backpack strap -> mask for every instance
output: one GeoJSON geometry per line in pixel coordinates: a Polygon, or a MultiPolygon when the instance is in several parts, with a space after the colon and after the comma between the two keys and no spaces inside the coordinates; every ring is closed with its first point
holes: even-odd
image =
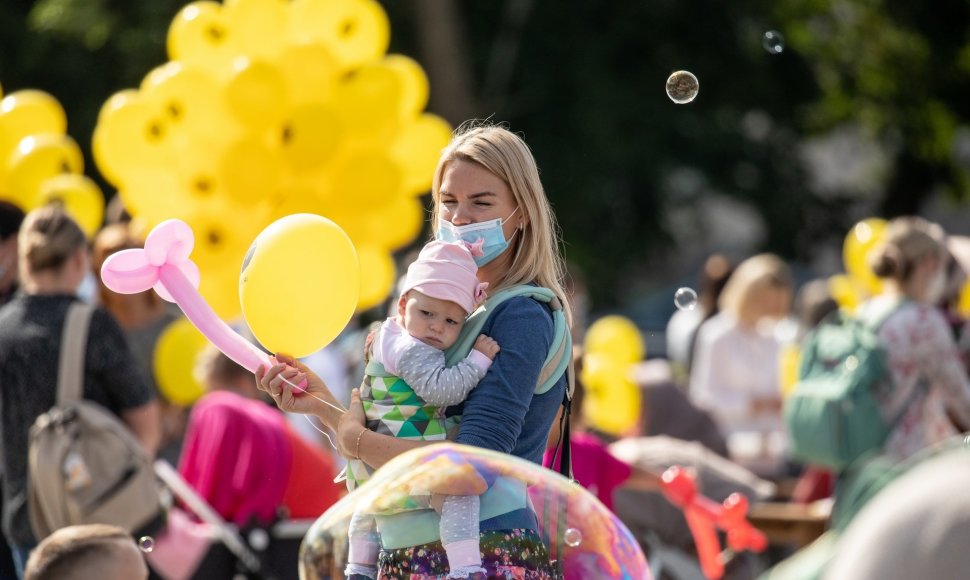
{"type": "Polygon", "coordinates": [[[83,395],[84,362],[90,321],[94,310],[93,306],[79,301],[71,304],[68,310],[62,334],[58,371],[57,405],[80,401],[83,395]]]}
{"type": "MultiPolygon", "coordinates": [[[[901,310],[912,301],[906,297],[896,302],[885,305],[882,309],[874,312],[871,307],[865,312],[860,314],[860,319],[864,325],[868,328],[875,334],[892,315],[901,310]]],[[[923,391],[928,389],[927,381],[920,380],[892,418],[887,422],[887,426],[889,433],[894,430],[905,415],[909,408],[923,391]]]]}
{"type": "MultiPolygon", "coordinates": [[[[554,329],[553,338],[549,353],[544,361],[535,389],[535,394],[543,394],[552,388],[570,365],[572,354],[571,336],[561,302],[552,291],[546,288],[528,285],[518,285],[501,290],[488,298],[466,321],[455,344],[445,351],[446,364],[451,367],[469,354],[489,315],[501,304],[512,297],[525,296],[548,305],[553,312],[554,329]]],[[[569,378],[567,388],[571,397],[574,381],[571,373],[567,373],[569,378]]]]}

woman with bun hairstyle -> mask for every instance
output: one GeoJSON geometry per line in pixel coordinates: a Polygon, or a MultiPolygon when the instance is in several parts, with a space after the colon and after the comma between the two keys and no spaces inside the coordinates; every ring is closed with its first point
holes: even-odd
{"type": "Polygon", "coordinates": [[[960,360],[956,344],[941,312],[935,307],[945,288],[948,257],[943,229],[938,225],[917,217],[899,217],[890,222],[883,241],[869,256],[870,267],[883,282],[883,291],[862,305],[859,312],[862,318],[873,320],[884,317],[877,333],[886,351],[891,382],[875,392],[886,421],[901,417],[887,439],[885,451],[899,458],[904,458],[966,430],[970,423],[970,382],[960,360]]]}
{"type": "MultiPolygon", "coordinates": [[[[77,290],[90,269],[87,242],[82,229],[61,207],[52,205],[33,210],[25,217],[18,234],[20,289],[17,295],[0,310],[0,437],[3,462],[3,531],[11,545],[17,567],[21,571],[30,551],[37,543],[30,524],[27,503],[28,442],[30,429],[36,418],[56,405],[59,359],[63,332],[70,307],[79,301],[77,290]]],[[[85,347],[82,384],[83,399],[97,403],[120,418],[149,455],[154,456],[160,439],[158,406],[153,392],[143,379],[121,329],[107,311],[97,307],[91,316],[85,347]]]]}

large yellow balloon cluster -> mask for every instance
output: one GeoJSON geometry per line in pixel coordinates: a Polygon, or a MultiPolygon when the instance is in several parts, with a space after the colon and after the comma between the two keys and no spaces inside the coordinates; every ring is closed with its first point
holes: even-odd
{"type": "MultiPolygon", "coordinates": [[[[203,273],[200,292],[224,319],[240,314],[236,291],[240,265],[251,242],[264,227],[287,214],[312,213],[329,217],[348,234],[359,252],[361,276],[360,309],[380,303],[392,287],[395,276],[390,252],[408,243],[419,233],[424,216],[420,195],[428,190],[438,155],[450,137],[450,126],[440,118],[423,112],[430,87],[419,64],[401,55],[386,55],[390,32],[385,12],[375,0],[228,0],[223,4],[205,1],[188,4],[176,15],[169,29],[167,43],[170,61],[147,74],[139,89],[117,92],[103,106],[93,139],[94,158],[105,177],[118,188],[126,207],[146,230],[168,218],[187,221],[197,235],[193,257],[203,273]]],[[[301,256],[292,256],[295,273],[301,256]]]]}
{"type": "Polygon", "coordinates": [[[83,157],[77,143],[66,133],[66,115],[60,103],[48,93],[37,90],[19,90],[0,99],[0,199],[13,203],[26,212],[43,205],[54,202],[62,203],[67,211],[82,227],[90,238],[102,224],[104,209],[104,197],[99,187],[83,174],[83,157]]]}
{"type": "Polygon", "coordinates": [[[632,433],[641,418],[641,392],[631,375],[634,365],[644,357],[645,349],[641,335],[635,324],[621,316],[612,315],[601,318],[591,325],[586,334],[584,344],[583,366],[581,378],[585,391],[582,408],[583,419],[591,427],[615,436],[622,436],[632,433]]]}

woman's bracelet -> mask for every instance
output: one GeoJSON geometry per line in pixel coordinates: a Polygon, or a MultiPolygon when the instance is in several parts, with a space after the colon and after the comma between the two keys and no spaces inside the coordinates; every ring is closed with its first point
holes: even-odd
{"type": "Polygon", "coordinates": [[[357,460],[361,460],[359,451],[361,440],[364,433],[368,430],[365,426],[359,434],[356,440],[355,451],[355,457],[357,460]]]}

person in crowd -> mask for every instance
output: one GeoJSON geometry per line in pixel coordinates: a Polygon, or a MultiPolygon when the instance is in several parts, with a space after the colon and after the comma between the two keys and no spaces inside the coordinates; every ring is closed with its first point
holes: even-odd
{"type": "MultiPolygon", "coordinates": [[[[497,342],[481,334],[466,358],[447,368],[444,351],[456,342],[466,318],[484,301],[487,284],[478,281],[474,257],[481,254],[481,249],[467,244],[432,241],[427,244],[409,268],[397,303],[397,314],[384,320],[369,343],[367,360],[380,366],[389,376],[367,372],[360,398],[367,403],[368,428],[376,432],[410,439],[445,440],[447,428],[445,408],[462,402],[485,374],[499,351],[497,342]]],[[[486,570],[482,567],[478,541],[479,499],[478,495],[445,495],[442,499],[440,533],[450,569],[447,578],[464,578],[486,570]]],[[[376,577],[379,546],[375,519],[358,509],[351,520],[349,534],[350,542],[347,573],[350,580],[376,577]]],[[[370,471],[363,461],[351,460],[346,471],[350,490],[370,478],[370,471]]],[[[480,481],[484,492],[485,478],[480,481]]]]}
{"type": "Polygon", "coordinates": [[[885,349],[891,379],[875,392],[886,420],[890,422],[899,417],[885,444],[885,451],[900,458],[905,458],[928,446],[970,429],[970,383],[951,331],[937,306],[946,288],[947,260],[945,233],[940,226],[920,218],[907,216],[891,220],[881,244],[870,253],[870,265],[874,273],[883,280],[883,291],[860,306],[859,315],[868,320],[881,319],[878,335],[885,349]]]}
{"type": "MultiPolygon", "coordinates": [[[[87,243],[83,232],[64,210],[56,206],[46,206],[32,211],[26,216],[19,233],[18,244],[21,291],[0,310],[0,398],[0,428],[3,456],[4,531],[12,546],[18,570],[22,569],[30,550],[36,543],[29,521],[26,497],[27,452],[30,428],[36,418],[55,405],[60,345],[68,308],[78,299],[75,292],[89,270],[87,243]]],[[[144,381],[121,330],[113,318],[104,309],[97,308],[91,318],[84,362],[83,397],[99,404],[120,417],[151,456],[156,453],[160,436],[158,407],[151,389],[144,381]]]]}
{"type": "Polygon", "coordinates": [[[133,539],[123,528],[104,524],[87,524],[61,528],[43,540],[32,553],[27,562],[24,580],[147,580],[149,576],[149,569],[141,552],[133,539]]]}
{"type": "Polygon", "coordinates": [[[666,330],[667,357],[678,380],[686,382],[689,375],[693,357],[693,352],[698,330],[703,323],[714,316],[719,312],[718,299],[734,268],[732,263],[724,254],[716,253],[711,255],[705,260],[701,273],[696,305],[677,310],[669,320],[666,330]]]}
{"type": "Polygon", "coordinates": [[[970,538],[970,496],[965,492],[970,484],[970,464],[967,447],[960,445],[924,460],[907,471],[872,498],[850,522],[839,539],[834,557],[823,576],[827,580],[891,580],[961,578],[970,570],[970,552],[966,548],[970,538]]]}
{"type": "MultiPolygon", "coordinates": [[[[123,250],[143,247],[143,242],[132,235],[127,222],[106,225],[95,236],[92,247],[92,268],[99,281],[98,303],[114,317],[123,331],[145,382],[159,395],[154,372],[155,347],[162,333],[179,315],[153,290],[132,294],[122,294],[111,291],[100,280],[101,267],[110,255],[123,250]]],[[[173,464],[177,463],[187,418],[187,410],[168,401],[164,396],[159,396],[162,433],[158,456],[173,464]]]]}
{"type": "MultiPolygon", "coordinates": [[[[0,201],[0,308],[12,298],[17,289],[18,271],[17,234],[24,217],[24,213],[17,205],[4,201],[0,201]]],[[[0,544],[0,580],[11,580],[16,578],[16,572],[8,543],[5,538],[0,544]]],[[[2,512],[2,499],[0,499],[0,512],[2,512]]]]}
{"type": "MultiPolygon", "coordinates": [[[[559,249],[554,215],[542,187],[536,163],[526,143],[512,131],[495,125],[467,124],[460,128],[441,156],[433,178],[432,197],[434,205],[432,227],[437,240],[483,242],[483,256],[476,258],[477,278],[493,293],[518,284],[533,284],[551,289],[569,318],[569,305],[562,286],[563,262],[559,249]]],[[[565,395],[566,374],[544,393],[534,393],[554,336],[554,312],[551,306],[523,295],[503,302],[489,314],[481,332],[497,341],[502,350],[480,383],[453,412],[463,415],[456,442],[494,450],[540,464],[550,426],[565,395]]],[[[366,430],[358,393],[353,394],[349,412],[343,413],[324,383],[290,358],[278,354],[279,363],[255,373],[261,389],[269,392],[283,409],[314,414],[337,432],[338,446],[344,455],[377,468],[404,451],[435,443],[400,439],[366,430]],[[289,383],[305,378],[312,396],[296,396],[289,383]]],[[[480,522],[480,545],[487,574],[531,578],[550,578],[555,574],[534,513],[527,501],[525,488],[503,506],[504,512],[480,522]]],[[[447,559],[440,541],[387,543],[387,526],[381,528],[383,547],[379,557],[379,575],[386,578],[406,574],[447,575],[447,559]]]]}
{"type": "Polygon", "coordinates": [[[342,489],[332,481],[336,474],[333,458],[321,448],[298,435],[280,411],[263,399],[263,394],[256,388],[251,374],[214,347],[207,347],[197,360],[197,374],[208,390],[192,407],[178,468],[183,478],[222,518],[239,526],[267,525],[284,518],[303,519],[317,517],[338,500],[342,489]]]}
{"type": "Polygon", "coordinates": [[[0,201],[0,307],[12,298],[18,287],[18,267],[17,234],[24,218],[24,213],[17,205],[4,201],[0,201]]]}
{"type": "Polygon", "coordinates": [[[784,432],[781,422],[781,395],[779,383],[779,361],[780,343],[774,331],[777,323],[788,315],[792,301],[793,283],[789,267],[778,257],[771,254],[762,254],[744,260],[730,277],[719,298],[720,313],[708,320],[699,330],[696,343],[694,364],[691,371],[689,394],[698,406],[710,412],[726,437],[731,458],[757,471],[767,473],[782,469],[784,461],[784,432]]]}

